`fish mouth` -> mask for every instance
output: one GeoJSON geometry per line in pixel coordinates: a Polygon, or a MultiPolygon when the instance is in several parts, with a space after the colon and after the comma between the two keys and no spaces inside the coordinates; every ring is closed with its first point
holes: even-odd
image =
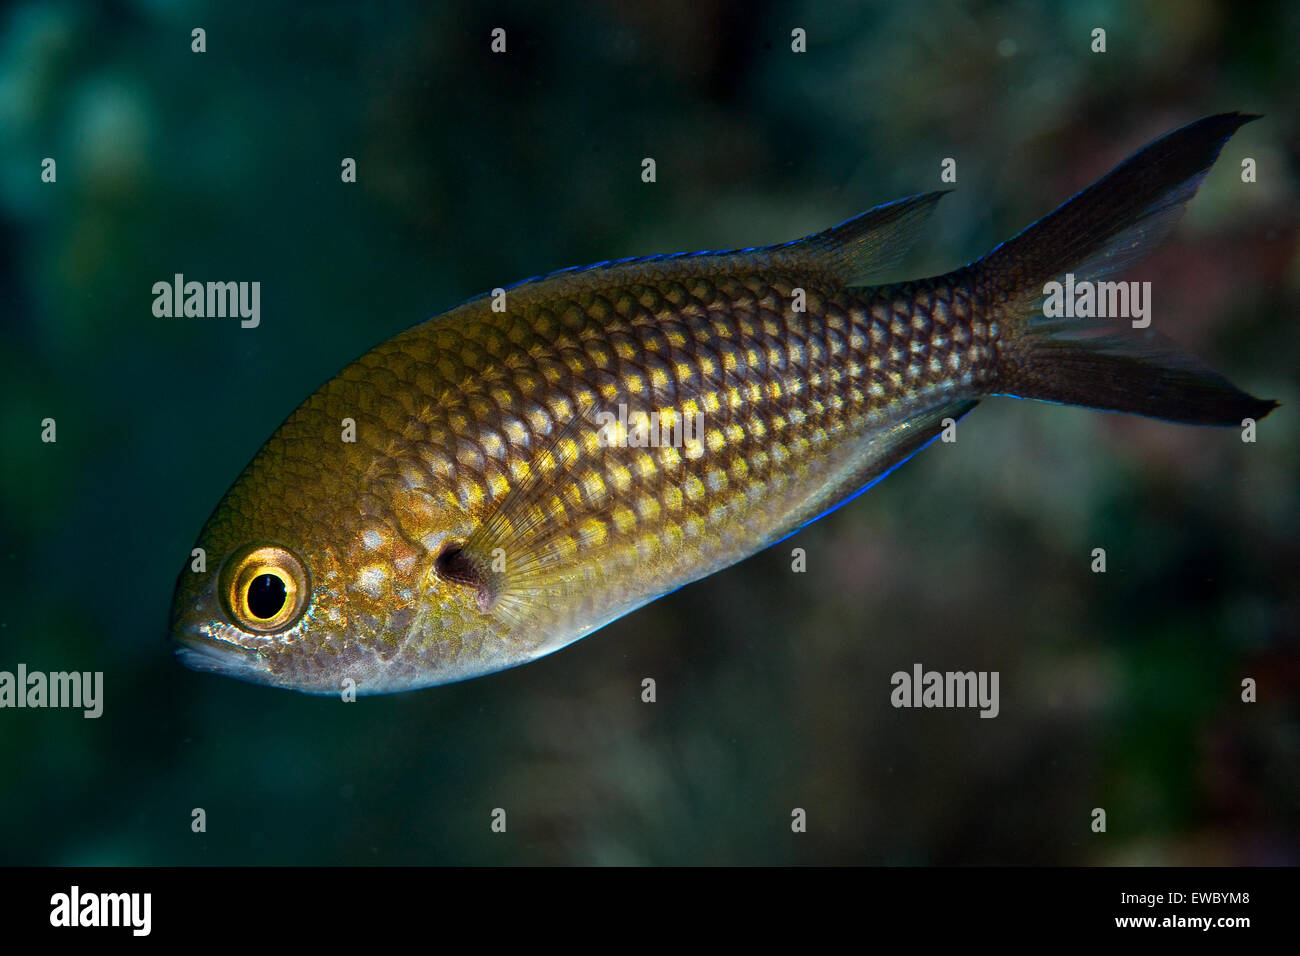
{"type": "Polygon", "coordinates": [[[212,638],[195,629],[188,629],[176,637],[176,646],[173,652],[178,661],[189,669],[239,678],[246,681],[263,682],[269,678],[270,669],[257,651],[212,638]]]}
{"type": "Polygon", "coordinates": [[[200,590],[194,588],[187,576],[183,575],[174,597],[169,632],[174,657],[184,666],[195,671],[218,674],[256,683],[269,683],[272,677],[270,663],[257,647],[248,647],[230,638],[238,638],[238,632],[227,634],[222,631],[234,631],[221,620],[217,611],[217,600],[211,588],[200,590]]]}

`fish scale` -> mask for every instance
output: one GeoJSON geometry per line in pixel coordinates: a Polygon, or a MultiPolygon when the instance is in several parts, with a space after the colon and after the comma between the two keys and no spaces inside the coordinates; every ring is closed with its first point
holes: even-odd
{"type": "Polygon", "coordinates": [[[892,202],[804,240],[772,247],[618,261],[554,273],[466,303],[375,347],[322,387],[283,423],[227,493],[200,535],[215,570],[181,574],[172,615],[183,659],[194,667],[309,692],[333,693],[349,679],[362,694],[408,689],[497,671],[556,650],[665,593],[749,556],[848,501],[921,448],[985,396],[1002,392],[1221,426],[1272,409],[1165,343],[1096,328],[1090,343],[1034,317],[1043,282],[1072,269],[1097,277],[1163,237],[1242,116],[1226,113],[1170,134],[983,259],[945,275],[882,286],[869,281],[913,242],[941,193],[892,202]],[[640,445],[606,423],[622,406],[628,418],[665,413],[703,426],[697,442],[640,445]]]}

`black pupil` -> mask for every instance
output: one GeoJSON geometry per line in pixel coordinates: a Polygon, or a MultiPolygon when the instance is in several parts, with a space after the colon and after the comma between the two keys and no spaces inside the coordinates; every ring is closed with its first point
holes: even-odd
{"type": "Polygon", "coordinates": [[[278,614],[285,604],[286,592],[284,582],[278,576],[268,573],[255,578],[248,587],[247,598],[249,610],[257,618],[263,620],[271,618],[278,614]]]}

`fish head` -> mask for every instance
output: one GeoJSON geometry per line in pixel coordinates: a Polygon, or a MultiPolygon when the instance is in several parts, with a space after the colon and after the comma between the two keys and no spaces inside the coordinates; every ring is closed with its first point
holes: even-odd
{"type": "MultiPolygon", "coordinates": [[[[438,557],[466,538],[473,518],[452,494],[435,494],[397,461],[337,440],[336,421],[333,440],[303,442],[303,411],[283,425],[229,490],[204,527],[175,588],[170,630],[178,660],[190,668],[312,694],[385,693],[451,682],[510,666],[515,659],[502,648],[499,622],[483,612],[474,588],[437,575],[438,557]]],[[[323,422],[313,432],[329,434],[323,422]]]]}

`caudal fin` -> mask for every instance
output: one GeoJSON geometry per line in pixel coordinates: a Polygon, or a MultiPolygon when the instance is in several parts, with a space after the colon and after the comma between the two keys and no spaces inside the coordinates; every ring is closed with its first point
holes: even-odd
{"type": "Polygon", "coordinates": [[[971,265],[977,281],[1005,318],[999,393],[1144,415],[1183,423],[1227,426],[1266,416],[1278,403],[1250,396],[1168,338],[1116,319],[1046,319],[1042,307],[1046,284],[1073,274],[1075,286],[1120,272],[1148,255],[1170,232],[1233,132],[1256,116],[1230,112],[1202,119],[1159,138],[1049,214],[971,265]]]}

